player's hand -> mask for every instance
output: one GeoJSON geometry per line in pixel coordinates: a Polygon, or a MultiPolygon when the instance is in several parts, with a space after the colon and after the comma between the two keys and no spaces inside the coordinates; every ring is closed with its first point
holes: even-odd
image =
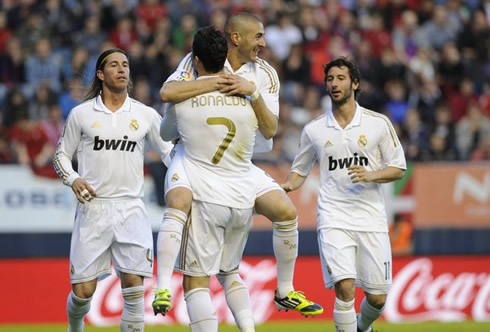
{"type": "Polygon", "coordinates": [[[348,175],[351,179],[353,183],[366,182],[371,182],[372,180],[371,176],[371,172],[367,171],[364,167],[356,165],[355,165],[348,168],[348,175]]]}
{"type": "Polygon", "coordinates": [[[82,178],[77,178],[72,184],[72,189],[80,203],[84,204],[86,201],[89,202],[95,197],[96,197],[96,193],[93,188],[89,185],[87,181],[82,178]]]}
{"type": "Polygon", "coordinates": [[[284,191],[289,192],[295,190],[295,188],[293,188],[292,184],[288,181],[286,182],[282,184],[281,183],[281,187],[284,191]]]}
{"type": "Polygon", "coordinates": [[[220,75],[219,84],[222,86],[219,91],[224,94],[229,96],[234,95],[243,95],[247,96],[251,95],[255,92],[256,88],[255,84],[238,75],[230,74],[224,74],[220,75]]]}

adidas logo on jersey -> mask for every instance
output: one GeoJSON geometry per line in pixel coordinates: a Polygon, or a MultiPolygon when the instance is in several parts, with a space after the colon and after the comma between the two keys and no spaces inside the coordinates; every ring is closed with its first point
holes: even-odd
{"type": "Polygon", "coordinates": [[[329,166],[329,171],[336,170],[334,169],[341,168],[339,169],[347,168],[353,165],[366,166],[368,165],[368,161],[367,157],[362,157],[357,154],[359,153],[354,153],[354,157],[335,159],[331,157],[333,156],[329,156],[328,164],[329,166]]]}
{"type": "Polygon", "coordinates": [[[118,140],[112,139],[99,139],[99,136],[95,136],[93,150],[97,151],[101,150],[105,148],[105,150],[114,150],[127,151],[134,152],[134,150],[137,144],[137,142],[132,141],[128,141],[128,136],[124,135],[123,140],[119,139],[118,140]]]}
{"type": "Polygon", "coordinates": [[[334,145],[330,142],[332,141],[327,140],[327,141],[324,146],[325,147],[329,147],[334,145]]]}
{"type": "Polygon", "coordinates": [[[97,121],[96,121],[92,124],[91,128],[100,128],[101,126],[101,124],[97,121]]]}
{"type": "Polygon", "coordinates": [[[195,260],[190,263],[190,267],[197,267],[195,268],[199,267],[199,265],[197,261],[195,260]]]}

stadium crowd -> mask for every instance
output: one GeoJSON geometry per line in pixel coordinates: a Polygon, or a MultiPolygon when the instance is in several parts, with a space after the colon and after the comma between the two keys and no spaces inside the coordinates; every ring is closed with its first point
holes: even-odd
{"type": "MultiPolygon", "coordinates": [[[[0,5],[0,164],[17,163],[31,165],[36,174],[56,177],[51,161],[63,124],[72,108],[78,104],[86,86],[94,75],[92,71],[98,54],[110,47],[120,47],[129,53],[134,98],[161,111],[159,88],[189,50],[193,36],[199,27],[212,24],[222,30],[227,15],[241,11],[253,12],[263,19],[268,47],[259,54],[277,69],[281,83],[281,104],[280,125],[272,152],[254,156],[257,161],[279,164],[292,161],[297,151],[299,136],[304,125],[324,112],[330,105],[324,89],[323,64],[340,55],[351,55],[359,64],[363,76],[359,104],[389,116],[395,126],[409,161],[490,160],[490,0],[242,0],[16,0],[3,0],[0,5]]],[[[149,150],[148,163],[155,159],[149,150]]]]}

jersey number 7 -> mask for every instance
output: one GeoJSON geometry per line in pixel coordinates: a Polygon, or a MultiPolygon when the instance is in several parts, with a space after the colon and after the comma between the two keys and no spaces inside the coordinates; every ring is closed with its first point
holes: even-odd
{"type": "Polygon", "coordinates": [[[211,117],[207,119],[207,125],[222,125],[227,127],[228,131],[227,135],[226,135],[221,144],[218,148],[216,152],[211,161],[215,166],[219,163],[224,153],[229,146],[236,134],[236,127],[232,120],[224,117],[211,117]]]}

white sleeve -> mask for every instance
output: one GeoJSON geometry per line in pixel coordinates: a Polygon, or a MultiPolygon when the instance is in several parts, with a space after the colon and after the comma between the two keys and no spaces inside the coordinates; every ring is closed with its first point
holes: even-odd
{"type": "Polygon", "coordinates": [[[147,135],[147,139],[158,154],[159,154],[162,161],[167,167],[170,165],[170,159],[171,161],[170,153],[173,147],[173,144],[169,142],[165,142],[160,136],[160,124],[162,120],[161,116],[160,116],[156,110],[149,108],[153,111],[152,114],[150,129],[147,135]]]}
{"type": "MultiPolygon", "coordinates": [[[[279,117],[279,96],[280,84],[276,70],[264,61],[259,61],[256,65],[258,77],[257,87],[268,109],[277,117],[279,117]]],[[[259,130],[256,136],[254,149],[254,153],[262,153],[271,151],[273,147],[273,139],[265,139],[259,130]]]]}
{"type": "Polygon", "coordinates": [[[291,171],[295,172],[304,177],[307,177],[310,173],[316,160],[317,160],[314,148],[312,142],[307,133],[306,128],[304,128],[301,135],[298,154],[295,157],[291,167],[291,171]]]}
{"type": "Polygon", "coordinates": [[[160,129],[160,137],[165,141],[170,141],[179,137],[180,136],[177,127],[175,106],[169,104],[168,106],[166,105],[163,119],[161,120],[160,129]]]}
{"type": "Polygon", "coordinates": [[[165,83],[173,81],[188,81],[195,80],[197,76],[197,74],[193,66],[191,53],[188,53],[179,64],[176,70],[169,76],[165,82],[165,83]]]}
{"type": "Polygon", "coordinates": [[[402,169],[407,169],[406,164],[405,155],[401,144],[391,123],[388,119],[385,123],[384,129],[379,146],[384,163],[384,167],[396,167],[402,169]]]}
{"type": "Polygon", "coordinates": [[[76,118],[76,113],[72,110],[69,115],[66,122],[61,135],[59,139],[55,155],[53,159],[53,165],[55,170],[65,185],[71,186],[74,180],[81,176],[73,169],[72,163],[72,159],[80,143],[82,134],[81,129],[76,118]]]}

